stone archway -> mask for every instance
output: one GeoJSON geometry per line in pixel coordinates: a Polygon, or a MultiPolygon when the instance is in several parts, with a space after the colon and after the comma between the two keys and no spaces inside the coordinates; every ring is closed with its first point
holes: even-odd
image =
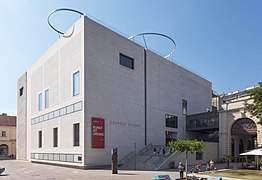
{"type": "Polygon", "coordinates": [[[0,147],[0,156],[8,156],[8,146],[5,144],[1,144],[0,147]]]}
{"type": "Polygon", "coordinates": [[[239,118],[241,119],[237,119],[233,124],[231,128],[231,134],[232,140],[234,143],[231,147],[231,155],[237,157],[239,157],[239,154],[244,152],[249,149],[254,149],[257,136],[257,126],[255,122],[252,119],[248,118],[239,118]]]}

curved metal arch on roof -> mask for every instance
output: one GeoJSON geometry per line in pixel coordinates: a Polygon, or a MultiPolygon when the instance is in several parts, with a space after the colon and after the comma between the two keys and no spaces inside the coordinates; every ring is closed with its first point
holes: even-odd
{"type": "Polygon", "coordinates": [[[176,48],[176,44],[174,40],[170,37],[164,34],[160,33],[150,32],[145,32],[147,33],[142,33],[132,36],[127,39],[130,39],[131,40],[132,38],[133,42],[135,38],[139,36],[142,36],[143,37],[144,45],[145,43],[145,48],[148,49],[147,44],[145,39],[145,35],[152,35],[161,36],[170,40],[173,44],[173,48],[171,52],[167,55],[164,58],[168,59],[172,61],[173,54],[175,53],[176,48]]]}
{"type": "Polygon", "coordinates": [[[52,10],[54,11],[50,12],[47,18],[48,23],[51,28],[58,33],[59,37],[60,37],[61,34],[63,36],[61,37],[67,38],[71,36],[73,34],[74,30],[74,26],[73,25],[73,29],[72,31],[69,35],[65,35],[65,33],[55,28],[50,22],[50,16],[55,13],[59,11],[70,11],[75,13],[80,14],[80,17],[85,15],[85,14],[77,10],[72,9],[68,8],[59,8],[61,9],[52,10]]]}

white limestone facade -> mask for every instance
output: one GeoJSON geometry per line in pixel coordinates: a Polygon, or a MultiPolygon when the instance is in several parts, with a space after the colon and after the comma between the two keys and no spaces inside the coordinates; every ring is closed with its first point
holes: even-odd
{"type": "Polygon", "coordinates": [[[17,147],[18,155],[20,148],[23,144],[27,145],[18,157],[31,161],[69,165],[83,167],[107,165],[111,163],[111,149],[118,148],[119,160],[135,149],[139,150],[151,143],[157,145],[166,145],[166,133],[171,133],[173,139],[183,139],[187,137],[185,129],[186,123],[186,114],[195,114],[211,109],[212,95],[212,90],[210,82],[184,68],[162,57],[134,42],[120,35],[88,18],[83,15],[68,32],[74,31],[70,38],[60,38],[26,73],[18,82],[18,89],[26,85],[26,94],[22,97],[18,96],[18,122],[25,122],[19,124],[22,128],[18,128],[18,138],[20,142],[17,147]],[[104,146],[95,148],[94,129],[92,122],[94,118],[104,120],[103,142],[104,146]],[[166,127],[166,115],[177,117],[177,127],[166,127]],[[121,55],[133,60],[133,67],[128,67],[120,63],[121,55]],[[74,96],[74,76],[77,72],[79,76],[79,93],[74,96]],[[186,112],[182,111],[182,101],[186,103],[186,112]],[[26,135],[19,137],[19,133],[26,133],[26,135]],[[75,131],[76,124],[80,130],[75,131]],[[39,103],[43,105],[39,111],[39,103]],[[48,106],[45,105],[48,100],[48,106]],[[45,94],[48,90],[47,97],[45,94]],[[79,139],[75,140],[78,135],[79,139]]]}

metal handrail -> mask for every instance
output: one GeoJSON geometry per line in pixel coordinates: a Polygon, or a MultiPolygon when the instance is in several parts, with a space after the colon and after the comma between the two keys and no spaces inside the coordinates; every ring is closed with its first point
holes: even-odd
{"type": "Polygon", "coordinates": [[[127,155],[120,160],[119,163],[119,164],[123,164],[128,161],[133,157],[132,154],[133,156],[135,152],[133,151],[127,155]],[[130,156],[130,157],[129,158],[129,156],[130,156]],[[132,157],[131,158],[131,156],[132,156],[132,157]]]}
{"type": "MultiPolygon", "coordinates": [[[[177,152],[178,151],[175,151],[173,152],[168,156],[167,157],[155,170],[159,170],[162,166],[166,164],[166,162],[170,160],[177,152]]],[[[155,164],[157,167],[158,162],[155,164]]]]}
{"type": "Polygon", "coordinates": [[[146,152],[149,151],[147,150],[151,148],[152,147],[152,143],[151,143],[146,146],[136,154],[138,155],[142,155],[146,152]],[[150,148],[149,148],[149,147],[150,147],[150,148]]]}
{"type": "Polygon", "coordinates": [[[152,143],[149,144],[142,149],[137,153],[135,155],[135,151],[133,151],[128,154],[119,161],[119,164],[123,164],[130,160],[132,158],[136,155],[141,155],[145,152],[144,151],[146,152],[149,147],[152,147],[152,143]]]}
{"type": "Polygon", "coordinates": [[[157,154],[153,154],[142,163],[145,164],[152,158],[152,157],[156,155],[157,154]]]}

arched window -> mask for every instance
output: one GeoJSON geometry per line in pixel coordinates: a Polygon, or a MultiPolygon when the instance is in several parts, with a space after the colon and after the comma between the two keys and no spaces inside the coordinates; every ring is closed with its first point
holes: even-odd
{"type": "Polygon", "coordinates": [[[8,156],[8,146],[5,144],[1,144],[0,147],[0,156],[8,156]]]}

